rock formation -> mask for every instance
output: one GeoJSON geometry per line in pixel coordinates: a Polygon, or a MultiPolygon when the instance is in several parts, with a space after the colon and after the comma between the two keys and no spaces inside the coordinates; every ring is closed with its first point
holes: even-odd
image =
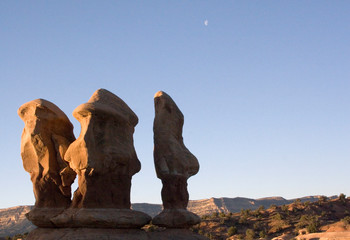
{"type": "Polygon", "coordinates": [[[161,91],[156,93],[154,98],[155,108],[155,116],[153,129],[154,133],[154,159],[157,176],[162,180],[163,186],[161,193],[164,210],[152,220],[153,224],[160,226],[171,228],[185,228],[200,222],[200,218],[196,215],[186,210],[189,199],[189,195],[187,189],[187,179],[196,174],[199,170],[199,164],[196,158],[186,147],[183,142],[182,131],[184,120],[184,116],[170,96],[161,91]]]}
{"type": "Polygon", "coordinates": [[[18,109],[18,114],[25,124],[21,140],[21,153],[24,169],[30,174],[36,201],[34,209],[26,215],[36,226],[52,226],[49,219],[61,212],[71,204],[71,187],[76,175],[72,170],[64,159],[64,155],[68,147],[75,139],[73,132],[73,127],[66,115],[54,104],[44,99],[37,99],[24,104],[18,109]]]}
{"type": "Polygon", "coordinates": [[[75,141],[72,131],[73,127],[64,113],[54,105],[44,100],[36,100],[23,105],[19,110],[19,114],[26,124],[22,138],[22,156],[25,169],[30,172],[37,201],[34,209],[28,215],[28,219],[39,227],[30,232],[26,239],[31,240],[50,239],[55,240],[94,239],[125,240],[129,239],[138,240],[184,240],[195,239],[202,240],[207,239],[187,229],[183,229],[199,222],[201,218],[185,209],[188,202],[187,179],[198,172],[199,166],[197,159],[183,146],[182,135],[183,115],[168,95],[160,92],[156,97],[155,142],[155,159],[157,174],[163,183],[162,197],[164,209],[152,222],[172,229],[161,228],[158,232],[146,232],[140,228],[151,221],[151,217],[143,212],[131,210],[130,193],[132,176],[140,170],[141,164],[137,157],[133,142],[134,129],[139,119],[123,100],[107,90],[99,89],[92,96],[87,103],[80,105],[74,110],[73,115],[81,124],[81,133],[75,141]],[[78,174],[78,187],[71,202],[70,185],[78,174]]]}
{"type": "Polygon", "coordinates": [[[95,227],[108,228],[113,227],[124,228],[141,227],[151,220],[149,216],[141,212],[130,210],[130,196],[131,180],[132,176],[140,170],[141,166],[136,154],[133,143],[133,138],[134,128],[138,122],[138,118],[125,102],[111,92],[103,89],[99,89],[92,96],[87,103],[80,105],[74,110],[73,115],[81,124],[81,131],[80,135],[69,147],[65,155],[65,160],[69,162],[70,166],[78,175],[78,183],[79,187],[74,194],[72,208],[52,220],[56,226],[65,227],[95,227]]]}

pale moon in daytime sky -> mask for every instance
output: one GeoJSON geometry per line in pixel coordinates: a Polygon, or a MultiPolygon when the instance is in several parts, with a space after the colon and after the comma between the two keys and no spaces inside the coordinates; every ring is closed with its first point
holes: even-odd
{"type": "Polygon", "coordinates": [[[204,25],[207,26],[208,26],[209,21],[207,19],[204,21],[204,25]]]}

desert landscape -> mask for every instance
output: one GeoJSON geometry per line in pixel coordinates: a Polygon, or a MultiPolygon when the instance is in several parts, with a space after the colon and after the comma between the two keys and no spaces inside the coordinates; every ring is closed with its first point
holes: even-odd
{"type": "Polygon", "coordinates": [[[0,240],[256,240],[350,240],[350,44],[350,1],[342,0],[275,1],[271,0],[169,1],[86,0],[82,1],[6,1],[0,1],[0,74],[1,90],[0,147],[0,240]]]}
{"type": "MultiPolygon", "coordinates": [[[[326,197],[324,196],[313,196],[287,200],[280,197],[272,197],[259,199],[237,198],[214,198],[190,201],[188,205],[189,210],[201,216],[202,222],[192,227],[191,230],[204,236],[210,239],[220,240],[247,239],[278,239],[289,240],[294,239],[298,240],[321,239],[350,239],[350,199],[341,193],[339,196],[326,197]]],[[[5,239],[19,239],[25,237],[27,233],[35,228],[25,217],[25,213],[29,212],[33,206],[22,206],[0,210],[0,238],[5,239]]],[[[132,204],[132,208],[139,211],[143,211],[153,217],[160,213],[162,209],[161,204],[153,204],[140,203],[136,204],[132,204]]],[[[159,231],[158,227],[151,224],[144,227],[145,231],[159,231]]]]}

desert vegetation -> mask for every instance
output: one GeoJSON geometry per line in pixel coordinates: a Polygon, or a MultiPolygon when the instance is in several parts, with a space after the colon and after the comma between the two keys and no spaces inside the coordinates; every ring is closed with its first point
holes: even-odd
{"type": "Polygon", "coordinates": [[[350,223],[350,198],[346,198],[345,194],[340,194],[337,199],[329,199],[322,195],[317,202],[303,202],[297,200],[291,204],[279,206],[273,205],[266,209],[262,206],[255,210],[243,209],[238,213],[214,213],[210,215],[202,216],[202,222],[192,228],[193,231],[203,235],[211,239],[223,240],[244,239],[248,240],[253,239],[271,239],[278,236],[285,235],[291,236],[287,239],[292,239],[298,235],[326,231],[330,225],[339,222],[346,228],[350,223]]]}

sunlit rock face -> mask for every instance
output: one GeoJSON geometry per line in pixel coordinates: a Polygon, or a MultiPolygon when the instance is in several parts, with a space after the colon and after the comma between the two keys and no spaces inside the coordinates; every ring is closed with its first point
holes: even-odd
{"type": "Polygon", "coordinates": [[[65,156],[65,160],[69,162],[71,167],[78,175],[78,181],[79,187],[74,195],[73,203],[73,207],[80,208],[130,208],[130,194],[131,180],[132,176],[140,170],[141,166],[136,154],[133,143],[133,138],[134,128],[138,122],[138,118],[125,102],[111,92],[103,89],[98,89],[92,96],[87,103],[80,105],[74,110],[73,115],[81,124],[81,132],[79,137],[70,146],[65,156]]]}
{"type": "Polygon", "coordinates": [[[24,104],[19,108],[18,113],[25,124],[22,135],[21,142],[21,153],[24,169],[31,174],[36,202],[35,207],[64,207],[69,206],[71,197],[71,185],[75,178],[75,174],[64,160],[64,155],[68,147],[75,139],[73,132],[73,127],[66,115],[54,104],[44,99],[37,99],[24,104]]]}
{"type": "Polygon", "coordinates": [[[164,92],[161,91],[156,93],[154,98],[155,110],[155,116],[153,128],[154,134],[154,160],[157,176],[162,180],[163,186],[161,194],[163,203],[164,211],[154,218],[152,222],[156,225],[175,228],[180,227],[188,227],[199,222],[200,218],[194,214],[186,210],[189,198],[187,187],[187,179],[196,174],[199,170],[199,164],[197,159],[186,147],[183,141],[182,132],[184,121],[184,116],[170,96],[164,92]]]}
{"type": "Polygon", "coordinates": [[[24,169],[30,173],[34,193],[36,201],[35,207],[27,216],[32,222],[38,226],[52,226],[48,219],[70,205],[71,201],[71,187],[76,175],[64,159],[64,155],[71,142],[75,140],[73,132],[73,127],[66,115],[54,104],[44,99],[37,99],[22,105],[18,110],[18,114],[25,123],[21,140],[21,153],[24,169]]]}
{"type": "Polygon", "coordinates": [[[162,179],[168,175],[175,175],[182,176],[187,179],[199,172],[199,164],[196,158],[186,147],[183,141],[182,132],[184,121],[184,116],[170,96],[164,92],[161,91],[156,93],[154,98],[155,108],[155,116],[153,129],[154,131],[154,158],[156,170],[158,178],[162,179]]]}

